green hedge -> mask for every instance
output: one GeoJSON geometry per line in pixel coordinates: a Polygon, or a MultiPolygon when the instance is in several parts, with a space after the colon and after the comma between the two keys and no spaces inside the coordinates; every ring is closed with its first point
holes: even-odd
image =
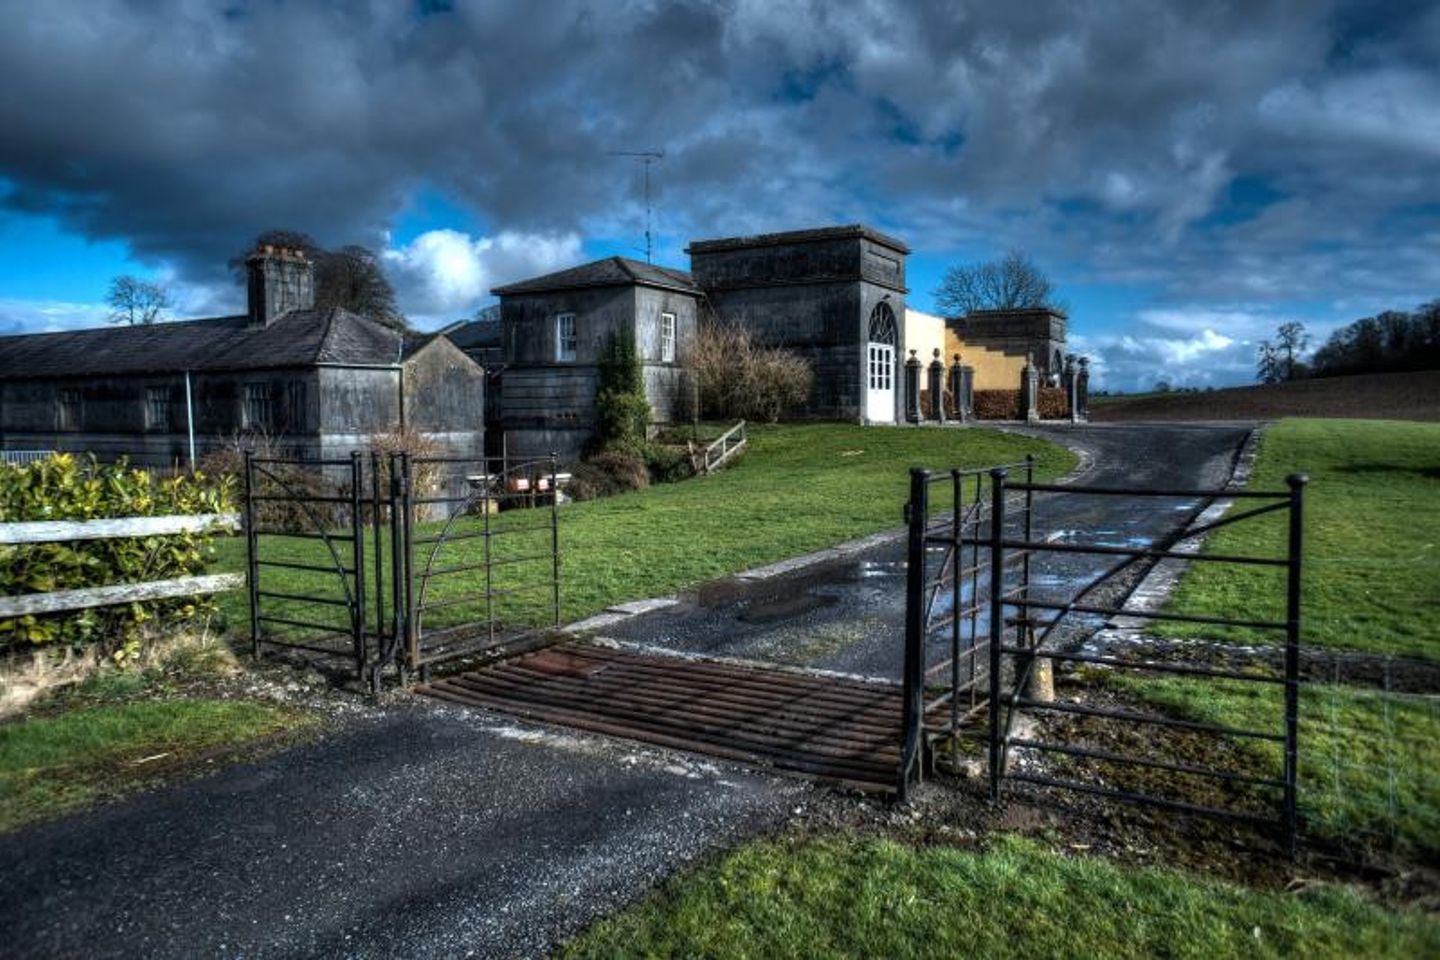
{"type": "MultiPolygon", "coordinates": [[[[222,512],[231,509],[232,486],[228,479],[215,484],[200,475],[159,478],[122,462],[110,465],[59,453],[43,461],[23,466],[0,465],[0,523],[34,521],[81,521],[94,519],[222,512]]],[[[166,579],[202,573],[210,558],[210,534],[194,533],[163,536],[0,546],[0,594],[15,595],[166,579]]],[[[156,618],[187,619],[209,611],[208,599],[183,598],[171,600],[140,602],[74,612],[0,619],[0,649],[29,645],[66,644],[75,647],[98,645],[120,658],[137,651],[143,625],[156,618]]]]}

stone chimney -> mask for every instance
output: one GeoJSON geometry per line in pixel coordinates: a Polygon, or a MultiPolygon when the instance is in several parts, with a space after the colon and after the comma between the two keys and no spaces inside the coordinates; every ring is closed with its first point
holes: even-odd
{"type": "Polygon", "coordinates": [[[247,278],[248,310],[251,326],[267,326],[289,311],[314,308],[314,285],[312,264],[303,250],[264,244],[247,258],[247,278]]]}

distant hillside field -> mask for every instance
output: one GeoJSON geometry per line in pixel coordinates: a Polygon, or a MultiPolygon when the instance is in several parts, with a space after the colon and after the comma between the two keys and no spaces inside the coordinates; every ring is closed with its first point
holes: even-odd
{"type": "Polygon", "coordinates": [[[1122,421],[1253,420],[1289,417],[1331,417],[1429,421],[1440,421],[1440,371],[1413,372],[1346,376],[1196,393],[1145,394],[1133,397],[1093,397],[1090,406],[1090,419],[1095,422],[1122,421]]]}

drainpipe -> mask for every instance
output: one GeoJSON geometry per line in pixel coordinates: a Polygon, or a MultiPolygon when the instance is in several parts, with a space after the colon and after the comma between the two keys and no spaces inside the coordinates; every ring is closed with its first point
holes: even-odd
{"type": "Polygon", "coordinates": [[[190,371],[186,370],[185,375],[185,387],[187,422],[189,462],[191,471],[196,470],[196,460],[195,437],[192,393],[190,371]]]}

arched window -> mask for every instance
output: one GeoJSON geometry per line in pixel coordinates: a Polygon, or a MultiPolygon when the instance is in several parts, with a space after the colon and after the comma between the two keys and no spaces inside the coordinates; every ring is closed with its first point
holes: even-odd
{"type": "Polygon", "coordinates": [[[898,332],[895,316],[890,306],[887,302],[882,301],[873,308],[869,321],[869,342],[898,346],[898,332]]]}

